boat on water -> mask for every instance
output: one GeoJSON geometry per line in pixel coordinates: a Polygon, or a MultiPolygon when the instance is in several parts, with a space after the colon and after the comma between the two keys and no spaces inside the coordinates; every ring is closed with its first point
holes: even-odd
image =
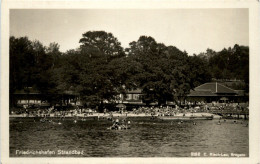
{"type": "Polygon", "coordinates": [[[209,116],[203,115],[199,116],[158,116],[159,119],[164,120],[211,120],[215,117],[213,115],[209,116]]]}

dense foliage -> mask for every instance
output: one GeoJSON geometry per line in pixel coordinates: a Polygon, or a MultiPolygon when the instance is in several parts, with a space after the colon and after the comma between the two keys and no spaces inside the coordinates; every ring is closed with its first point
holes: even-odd
{"type": "Polygon", "coordinates": [[[161,43],[157,43],[154,38],[146,36],[142,36],[136,41],[131,42],[128,49],[123,49],[117,39],[113,34],[102,31],[85,32],[79,42],[81,43],[80,48],[61,53],[57,43],[51,43],[48,47],[44,47],[39,41],[31,41],[26,37],[17,38],[10,37],[10,100],[11,105],[16,102],[12,102],[12,94],[17,90],[33,87],[46,95],[46,100],[52,103],[59,103],[60,99],[59,95],[69,90],[80,94],[81,101],[88,105],[92,104],[99,105],[102,109],[102,104],[104,100],[112,102],[118,99],[119,92],[125,94],[127,89],[132,89],[141,88],[143,91],[143,101],[148,104],[156,101],[160,104],[164,104],[167,100],[176,101],[186,96],[190,90],[203,83],[211,81],[213,79],[238,79],[248,84],[243,89],[248,88],[249,78],[249,48],[244,46],[235,45],[232,49],[230,48],[217,52],[209,49],[204,53],[197,55],[190,56],[186,53],[173,46],[166,46],[161,43]]]}
{"type": "Polygon", "coordinates": [[[202,53],[198,55],[203,61],[208,63],[208,67],[211,73],[211,77],[214,79],[221,79],[222,81],[231,80],[236,81],[238,80],[243,82],[241,86],[241,82],[239,83],[234,83],[233,86],[234,89],[242,89],[248,92],[249,90],[249,47],[245,46],[240,46],[236,44],[233,48],[229,47],[228,49],[224,48],[221,52],[216,52],[210,49],[207,49],[206,53],[202,53]]]}

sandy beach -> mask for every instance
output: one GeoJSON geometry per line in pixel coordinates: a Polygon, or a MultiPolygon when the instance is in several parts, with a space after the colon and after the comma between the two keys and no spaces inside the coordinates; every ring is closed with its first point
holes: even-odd
{"type": "MultiPolygon", "coordinates": [[[[113,113],[113,117],[151,117],[151,115],[150,114],[140,113],[141,114],[127,113],[128,114],[124,113],[123,114],[117,113],[113,113]]],[[[79,114],[71,116],[72,115],[67,115],[64,117],[76,117],[74,116],[81,117],[101,117],[99,118],[105,117],[109,117],[109,114],[99,113],[94,113],[91,115],[84,116],[84,114],[79,114]]],[[[214,119],[219,119],[221,116],[209,113],[205,113],[204,112],[200,113],[185,113],[185,116],[188,117],[193,116],[198,117],[203,115],[205,116],[209,116],[213,115],[214,117],[214,119]]],[[[8,117],[36,117],[31,115],[30,116],[26,116],[25,114],[16,115],[18,114],[13,114],[8,117]]],[[[179,113],[174,116],[183,116],[183,113],[179,113]]],[[[54,115],[55,114],[50,114],[49,118],[50,117],[58,117],[54,115]]],[[[155,118],[157,116],[156,114],[155,118]]]]}

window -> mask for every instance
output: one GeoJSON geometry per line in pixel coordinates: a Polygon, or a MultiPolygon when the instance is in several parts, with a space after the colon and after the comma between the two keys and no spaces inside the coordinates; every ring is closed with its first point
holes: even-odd
{"type": "Polygon", "coordinates": [[[140,99],[140,95],[138,94],[133,94],[133,100],[139,100],[140,99]]]}
{"type": "Polygon", "coordinates": [[[132,94],[126,94],[126,98],[124,99],[128,100],[132,100],[132,94]]]}

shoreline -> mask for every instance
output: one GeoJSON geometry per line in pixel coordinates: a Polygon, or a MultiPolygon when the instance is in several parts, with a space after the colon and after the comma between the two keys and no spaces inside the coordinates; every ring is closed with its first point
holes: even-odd
{"type": "MultiPolygon", "coordinates": [[[[80,117],[81,118],[90,118],[94,117],[105,118],[109,118],[110,116],[109,114],[97,113],[93,113],[93,115],[90,115],[84,116],[84,114],[70,115],[63,116],[66,118],[80,117]]],[[[113,117],[152,117],[152,115],[148,115],[144,113],[139,114],[127,113],[129,114],[123,113],[124,114],[117,113],[113,113],[113,117]]],[[[211,116],[213,115],[213,119],[218,119],[222,116],[216,115],[215,114],[200,112],[202,113],[186,113],[184,117],[190,117],[192,116],[199,117],[203,115],[206,116],[211,116]]],[[[9,118],[39,118],[43,116],[31,116],[33,115],[28,116],[24,114],[17,115],[13,114],[14,115],[9,115],[9,118]]],[[[53,114],[49,114],[51,115],[47,117],[50,118],[59,118],[62,116],[56,116],[53,114]]],[[[173,115],[176,116],[183,116],[183,113],[178,113],[180,114],[173,115]]],[[[153,116],[156,117],[158,117],[158,115],[153,116]]],[[[167,117],[166,115],[165,117],[167,117]]]]}

